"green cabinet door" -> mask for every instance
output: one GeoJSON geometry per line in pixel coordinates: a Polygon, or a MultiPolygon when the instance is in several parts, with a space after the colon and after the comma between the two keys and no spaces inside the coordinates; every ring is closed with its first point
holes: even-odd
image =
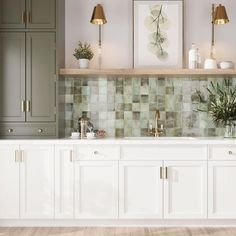
{"type": "Polygon", "coordinates": [[[25,21],[24,17],[25,11],[25,0],[0,0],[0,28],[25,28],[25,21]]]}
{"type": "Polygon", "coordinates": [[[46,29],[46,28],[50,29],[55,28],[56,23],[56,0],[26,0],[27,18],[27,28],[39,28],[46,29]]]}
{"type": "Polygon", "coordinates": [[[25,112],[21,109],[24,107],[20,106],[25,99],[25,33],[4,33],[0,33],[0,122],[25,122],[25,112]]]}
{"type": "Polygon", "coordinates": [[[26,68],[27,68],[26,75],[26,81],[27,85],[26,96],[28,107],[26,114],[26,118],[27,122],[55,122],[55,96],[56,90],[55,86],[56,62],[55,37],[55,33],[50,32],[48,33],[27,33],[26,42],[27,47],[26,68]]]}

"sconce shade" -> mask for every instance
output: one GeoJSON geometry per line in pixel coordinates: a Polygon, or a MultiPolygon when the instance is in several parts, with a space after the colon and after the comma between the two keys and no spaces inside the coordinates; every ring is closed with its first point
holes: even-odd
{"type": "Polygon", "coordinates": [[[220,4],[220,5],[216,7],[214,17],[214,24],[225,24],[229,22],[229,18],[228,18],[226,10],[224,6],[220,4]]]}
{"type": "Polygon", "coordinates": [[[103,9],[102,5],[100,4],[96,4],[98,5],[94,7],[93,13],[91,18],[90,23],[99,25],[106,24],[107,22],[103,9]]]}

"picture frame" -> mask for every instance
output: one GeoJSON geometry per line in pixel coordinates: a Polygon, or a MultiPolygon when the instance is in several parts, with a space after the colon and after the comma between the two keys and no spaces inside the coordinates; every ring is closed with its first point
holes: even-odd
{"type": "Polygon", "coordinates": [[[184,0],[172,0],[167,1],[159,0],[133,0],[133,68],[183,68],[183,16],[184,0]]]}

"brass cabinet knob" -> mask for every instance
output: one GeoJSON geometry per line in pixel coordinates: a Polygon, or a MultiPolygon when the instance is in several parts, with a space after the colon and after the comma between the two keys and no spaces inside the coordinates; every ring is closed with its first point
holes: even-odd
{"type": "Polygon", "coordinates": [[[229,155],[233,155],[233,152],[231,151],[228,152],[229,155]]]}
{"type": "Polygon", "coordinates": [[[38,133],[43,133],[43,129],[38,129],[38,133]]]}
{"type": "Polygon", "coordinates": [[[8,133],[13,133],[13,129],[11,127],[9,130],[8,128],[8,133]]]}

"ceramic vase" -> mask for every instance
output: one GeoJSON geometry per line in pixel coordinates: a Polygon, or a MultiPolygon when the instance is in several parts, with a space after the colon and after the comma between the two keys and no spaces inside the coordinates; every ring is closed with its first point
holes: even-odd
{"type": "Polygon", "coordinates": [[[80,69],[88,69],[89,67],[89,60],[87,59],[79,59],[79,65],[80,69]]]}

